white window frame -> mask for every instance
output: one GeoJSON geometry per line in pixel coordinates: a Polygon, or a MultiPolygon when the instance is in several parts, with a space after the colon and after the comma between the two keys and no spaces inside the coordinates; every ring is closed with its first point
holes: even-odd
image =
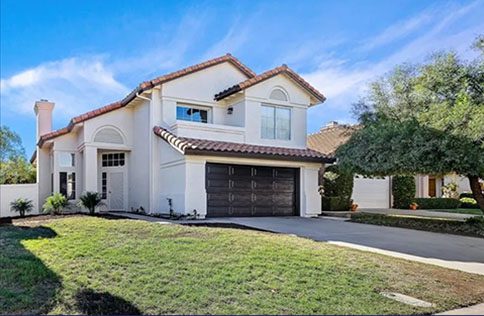
{"type": "Polygon", "coordinates": [[[211,124],[212,122],[212,108],[207,106],[196,105],[184,103],[177,103],[176,106],[176,112],[175,110],[176,120],[179,121],[188,122],[204,124],[211,124]],[[189,120],[179,119],[177,114],[178,112],[178,108],[181,107],[195,109],[207,111],[207,122],[201,122],[189,120]]]}
{"type": "Polygon", "coordinates": [[[263,139],[270,139],[284,141],[290,141],[292,136],[292,108],[290,107],[264,103],[262,104],[261,105],[261,126],[260,131],[262,140],[263,139]],[[288,138],[278,138],[277,127],[277,114],[276,116],[277,109],[281,109],[288,110],[289,112],[289,133],[288,138]],[[274,124],[274,130],[273,137],[264,137],[262,131],[263,131],[262,112],[262,107],[271,108],[274,110],[273,120],[274,118],[273,126],[274,124]]]}

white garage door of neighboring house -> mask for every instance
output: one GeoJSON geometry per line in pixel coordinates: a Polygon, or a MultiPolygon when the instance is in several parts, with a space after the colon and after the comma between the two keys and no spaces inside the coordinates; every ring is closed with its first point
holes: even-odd
{"type": "Polygon", "coordinates": [[[359,208],[390,208],[390,182],[388,176],[382,179],[376,178],[371,178],[355,177],[354,181],[354,185],[352,198],[359,208]]]}

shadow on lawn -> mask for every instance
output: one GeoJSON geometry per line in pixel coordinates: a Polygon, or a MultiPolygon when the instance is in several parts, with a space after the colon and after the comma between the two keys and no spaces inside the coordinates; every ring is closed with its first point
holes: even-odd
{"type": "Polygon", "coordinates": [[[75,297],[78,310],[82,313],[92,315],[92,314],[99,315],[140,315],[142,312],[129,302],[119,297],[106,292],[96,292],[90,289],[85,289],[78,292],[75,297]]]}
{"type": "Polygon", "coordinates": [[[42,261],[29,251],[22,244],[23,240],[46,238],[53,238],[57,236],[56,232],[49,228],[41,226],[36,227],[18,226],[6,224],[0,226],[0,314],[34,314],[47,313],[51,309],[55,295],[61,284],[59,277],[45,265],[42,261]]]}

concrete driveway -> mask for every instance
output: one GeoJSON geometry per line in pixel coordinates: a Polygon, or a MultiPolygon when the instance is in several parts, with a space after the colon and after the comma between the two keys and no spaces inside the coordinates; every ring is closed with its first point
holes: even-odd
{"type": "Polygon", "coordinates": [[[473,273],[484,274],[484,239],[446,234],[436,233],[400,228],[354,223],[339,219],[287,217],[263,217],[261,218],[214,218],[202,221],[206,222],[233,223],[258,229],[287,234],[291,234],[319,241],[324,241],[339,245],[388,255],[421,262],[429,263],[473,273]]]}

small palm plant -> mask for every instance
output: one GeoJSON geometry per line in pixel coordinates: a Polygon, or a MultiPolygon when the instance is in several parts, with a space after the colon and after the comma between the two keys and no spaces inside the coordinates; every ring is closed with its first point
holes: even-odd
{"type": "Polygon", "coordinates": [[[84,207],[88,209],[90,214],[94,214],[95,212],[96,207],[97,207],[103,204],[101,195],[97,192],[86,192],[85,194],[80,196],[79,199],[80,199],[79,204],[82,207],[84,207]]]}
{"type": "Polygon", "coordinates": [[[52,215],[60,214],[62,210],[68,206],[69,205],[68,201],[66,197],[60,193],[54,193],[54,194],[50,196],[46,199],[44,204],[43,207],[44,212],[49,213],[52,215]]]}
{"type": "Polygon", "coordinates": [[[12,211],[20,213],[20,217],[24,217],[26,213],[31,212],[33,208],[33,201],[28,199],[22,198],[18,198],[10,203],[12,211]]]}

